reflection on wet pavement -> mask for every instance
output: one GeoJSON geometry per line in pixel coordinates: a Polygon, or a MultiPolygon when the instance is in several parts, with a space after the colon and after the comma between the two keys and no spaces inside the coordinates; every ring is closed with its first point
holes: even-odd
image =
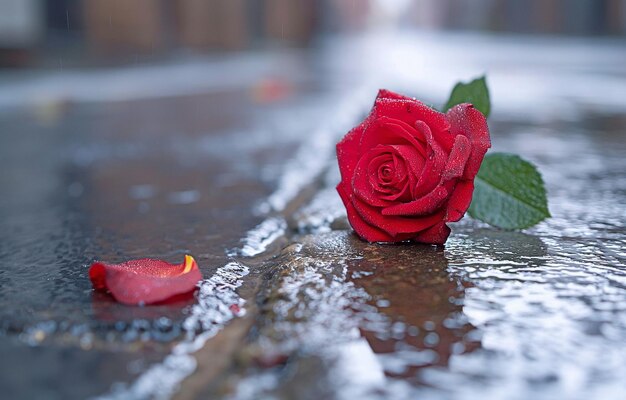
{"type": "MultiPolygon", "coordinates": [[[[515,149],[541,166],[549,189],[553,218],[524,233],[500,231],[468,219],[457,224],[445,249],[416,245],[386,246],[365,244],[346,231],[341,203],[332,200],[332,185],[339,177],[332,166],[319,192],[293,216],[292,230],[314,235],[296,236],[280,257],[271,261],[271,278],[257,299],[260,315],[247,347],[240,351],[228,376],[236,398],[287,398],[291,396],[351,398],[362,396],[389,398],[620,398],[625,391],[626,283],[623,218],[625,172],[623,130],[605,131],[600,135],[576,134],[562,144],[562,131],[576,131],[578,124],[561,122],[557,130],[516,122],[496,121],[493,125],[496,149],[515,149]]],[[[211,395],[226,390],[216,383],[211,395]]]]}
{"type": "Polygon", "coordinates": [[[472,333],[473,329],[463,314],[464,292],[469,284],[450,274],[448,270],[448,262],[441,248],[408,246],[401,250],[391,246],[381,249],[366,249],[368,257],[350,264],[353,282],[359,287],[363,287],[371,297],[370,305],[378,307],[378,311],[392,322],[390,327],[377,333],[376,328],[369,332],[367,324],[362,332],[374,352],[378,354],[384,370],[388,375],[411,378],[416,376],[416,368],[431,365],[446,366],[452,354],[458,354],[475,349],[479,344],[472,333]],[[386,254],[376,255],[383,250],[386,254]]]}
{"type": "MultiPolygon", "coordinates": [[[[0,113],[0,189],[9,194],[0,198],[0,347],[0,385],[8,397],[82,398],[101,395],[137,398],[288,398],[621,399],[626,390],[626,220],[623,213],[626,202],[626,117],[614,109],[621,97],[611,97],[606,112],[591,102],[597,95],[572,96],[569,103],[545,98],[531,111],[514,107],[524,94],[505,94],[490,123],[495,151],[515,151],[538,165],[546,181],[553,218],[525,232],[503,232],[467,218],[456,225],[445,248],[417,245],[376,245],[363,243],[350,232],[341,203],[333,190],[339,176],[332,160],[332,145],[362,110],[341,108],[329,86],[351,93],[355,81],[393,79],[394,90],[431,95],[446,75],[458,75],[458,68],[445,69],[435,78],[407,75],[416,62],[406,38],[399,44],[403,63],[379,70],[379,62],[343,65],[332,46],[312,66],[294,56],[302,68],[287,102],[260,105],[248,88],[235,85],[183,96],[89,104],[65,103],[37,118],[26,112],[0,113]],[[164,306],[128,307],[117,304],[109,296],[93,292],[85,271],[95,257],[111,262],[146,256],[176,261],[186,253],[194,254],[206,279],[194,297],[164,306]],[[327,73],[323,81],[299,85],[322,71],[327,73]],[[350,120],[333,123],[336,114],[350,120]]],[[[496,84],[510,75],[497,50],[491,53],[496,84]]],[[[600,48],[598,60],[622,58],[600,48]]],[[[620,87],[625,77],[616,73],[605,78],[620,87]]],[[[441,43],[444,57],[458,48],[441,43]]],[[[591,61],[583,60],[585,73],[594,74],[591,61]]],[[[474,67],[486,63],[482,58],[467,61],[474,67]]],[[[539,77],[552,76],[538,65],[539,77]]]]}
{"type": "MultiPolygon", "coordinates": [[[[2,125],[8,129],[0,139],[2,171],[0,185],[7,195],[1,197],[0,271],[0,333],[13,339],[4,345],[27,365],[37,364],[37,354],[26,346],[45,346],[51,360],[65,357],[66,346],[84,351],[106,369],[116,372],[100,379],[98,384],[64,385],[63,377],[85,367],[78,361],[66,367],[41,370],[42,384],[32,386],[3,374],[2,384],[13,397],[58,395],[62,398],[81,398],[106,392],[114,382],[129,382],[168,352],[185,331],[181,325],[190,307],[197,302],[193,297],[170,304],[147,307],[127,307],[114,302],[109,295],[93,292],[86,271],[94,258],[114,262],[149,256],[174,261],[188,253],[194,254],[205,277],[210,277],[230,260],[226,251],[238,246],[244,232],[262,220],[250,211],[275,188],[276,174],[266,172],[280,165],[284,153],[293,148],[305,128],[277,122],[284,117],[282,107],[264,106],[261,120],[245,91],[125,103],[104,104],[100,107],[77,105],[67,108],[50,127],[25,113],[1,114],[2,125]]],[[[314,93],[307,89],[301,100],[292,99],[291,112],[307,120],[323,110],[314,93]]]]}

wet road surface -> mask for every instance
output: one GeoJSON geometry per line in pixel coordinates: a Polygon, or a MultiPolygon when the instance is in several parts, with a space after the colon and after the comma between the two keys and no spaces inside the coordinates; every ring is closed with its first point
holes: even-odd
{"type": "MultiPolygon", "coordinates": [[[[278,124],[283,115],[280,108],[272,105],[252,107],[255,102],[248,90],[199,96],[101,105],[60,105],[52,122],[37,120],[29,114],[3,114],[2,184],[0,249],[1,271],[0,312],[3,354],[10,354],[3,371],[17,359],[20,367],[1,374],[10,394],[32,397],[58,394],[59,398],[79,398],[106,392],[114,381],[129,381],[145,366],[164,357],[174,340],[181,336],[185,308],[195,303],[193,296],[176,304],[146,307],[126,307],[115,302],[110,296],[94,292],[86,275],[90,263],[97,259],[115,262],[148,256],[179,262],[185,254],[194,254],[206,278],[230,260],[229,250],[238,247],[245,232],[263,220],[252,210],[276,187],[276,172],[285,154],[293,150],[306,127],[278,124]],[[48,357],[60,366],[42,368],[41,378],[29,372],[34,365],[45,365],[48,357]],[[103,371],[106,375],[90,378],[89,370],[103,371]],[[87,374],[82,385],[70,384],[83,374],[87,374]],[[65,361],[67,356],[86,361],[65,361]],[[41,379],[41,385],[26,384],[41,379]]],[[[307,90],[308,98],[290,104],[292,115],[314,120],[321,110],[314,92],[307,90]]]]}
{"type": "MultiPolygon", "coordinates": [[[[350,233],[340,201],[332,189],[338,177],[332,158],[332,144],[356,121],[380,84],[440,102],[435,85],[405,73],[412,68],[432,73],[419,58],[404,55],[406,62],[382,67],[376,62],[348,65],[337,57],[346,47],[356,52],[378,46],[376,41],[338,44],[319,49],[317,58],[295,52],[239,84],[180,96],[125,100],[65,98],[0,115],[0,187],[5,194],[0,199],[0,347],[2,351],[0,386],[9,398],[161,397],[188,398],[408,398],[619,399],[626,391],[626,215],[626,117],[615,109],[622,98],[606,95],[606,102],[598,104],[597,86],[560,98],[560,91],[533,109],[521,94],[496,96],[512,66],[524,72],[515,56],[520,44],[477,41],[491,54],[468,59],[466,68],[454,67],[426,80],[439,82],[466,76],[481,67],[493,69],[495,113],[490,122],[495,151],[513,151],[537,164],[547,183],[552,218],[525,232],[501,232],[468,218],[455,225],[445,249],[419,245],[382,246],[364,243],[350,233]],[[92,291],[86,272],[94,258],[114,262],[148,256],[178,262],[185,253],[194,254],[206,279],[196,296],[168,306],[126,307],[92,291]],[[284,74],[279,86],[262,83],[273,74],[284,74]],[[220,311],[222,306],[237,303],[241,310],[220,311]],[[512,59],[504,63],[501,48],[507,48],[512,59]],[[225,281],[231,289],[217,290],[225,281]],[[285,72],[285,63],[298,66],[285,72]]],[[[622,47],[601,42],[594,61],[573,56],[594,46],[566,43],[572,63],[562,72],[620,87],[626,76],[609,69],[622,47]]],[[[552,85],[556,61],[529,61],[526,67],[552,85]]],[[[440,62],[458,49],[455,40],[441,40],[440,62]]],[[[399,39],[398,48],[433,44],[399,39]]],[[[530,80],[522,74],[510,86],[530,80]]]]}
{"type": "MultiPolygon", "coordinates": [[[[625,332],[626,283],[623,205],[626,186],[622,117],[593,118],[603,128],[592,137],[582,131],[578,122],[559,122],[552,128],[509,120],[492,122],[496,150],[515,149],[542,167],[550,195],[553,218],[523,233],[499,231],[469,219],[456,224],[445,249],[416,245],[367,245],[344,228],[341,203],[328,197],[333,187],[322,188],[315,200],[294,216],[293,226],[315,234],[295,234],[279,256],[269,262],[272,273],[264,282],[256,300],[259,316],[242,349],[233,352],[232,370],[213,381],[214,389],[200,393],[218,396],[233,390],[238,398],[511,398],[621,398],[626,389],[623,377],[626,372],[625,332]],[[568,143],[561,143],[563,131],[570,132],[568,143]]],[[[331,169],[326,181],[339,179],[331,169]]]]}

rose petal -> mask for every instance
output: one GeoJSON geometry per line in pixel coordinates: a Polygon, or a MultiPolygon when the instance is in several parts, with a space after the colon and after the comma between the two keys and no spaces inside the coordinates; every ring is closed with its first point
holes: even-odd
{"type": "Polygon", "coordinates": [[[392,184],[395,176],[395,172],[393,175],[389,174],[386,176],[381,175],[382,171],[386,168],[390,171],[393,171],[394,165],[394,158],[392,154],[386,153],[372,158],[367,167],[367,175],[368,181],[374,190],[387,194],[391,193],[393,188],[392,184]]]}
{"type": "Polygon", "coordinates": [[[451,231],[449,227],[442,222],[435,225],[430,228],[419,233],[413,238],[414,241],[422,243],[441,245],[445,244],[446,241],[451,231]]]}
{"type": "Polygon", "coordinates": [[[380,210],[365,203],[356,198],[354,198],[352,203],[359,216],[370,225],[377,227],[393,237],[405,233],[416,233],[431,227],[439,221],[443,220],[445,211],[443,210],[435,214],[423,217],[414,217],[408,218],[397,216],[386,216],[382,215],[380,210]]]}
{"type": "Polygon", "coordinates": [[[393,94],[381,98],[374,102],[374,112],[380,118],[388,118],[393,120],[402,121],[410,126],[414,126],[415,122],[422,121],[430,128],[433,133],[433,137],[448,154],[454,142],[455,135],[450,132],[450,124],[446,115],[436,110],[429,107],[420,101],[389,92],[393,94]]]}
{"type": "Polygon", "coordinates": [[[448,191],[443,187],[439,187],[427,195],[417,200],[384,208],[381,213],[385,216],[422,216],[431,214],[437,210],[445,201],[448,195],[448,191]]]}
{"type": "Polygon", "coordinates": [[[453,146],[455,136],[450,131],[450,124],[445,114],[431,108],[419,101],[387,90],[380,90],[375,105],[374,110],[379,117],[387,117],[400,120],[412,127],[417,120],[421,120],[429,126],[433,133],[434,138],[448,154],[453,146]]]}
{"type": "Polygon", "coordinates": [[[467,137],[458,134],[455,139],[454,144],[449,155],[442,178],[445,181],[461,177],[463,174],[469,157],[472,150],[471,145],[467,137]]]}
{"type": "Polygon", "coordinates": [[[379,193],[384,198],[397,196],[406,189],[407,173],[406,166],[404,162],[395,151],[392,146],[389,148],[395,152],[392,154],[387,154],[378,156],[372,159],[367,168],[368,181],[375,191],[379,193]],[[385,178],[381,176],[381,168],[389,167],[393,173],[385,178]]]}
{"type": "Polygon", "coordinates": [[[460,180],[456,185],[448,201],[447,210],[446,221],[450,222],[454,222],[458,221],[462,218],[469,207],[472,200],[474,185],[473,181],[467,180],[460,180]]]}
{"type": "Polygon", "coordinates": [[[374,105],[374,113],[381,117],[385,117],[402,121],[410,126],[414,125],[416,121],[420,120],[426,123],[433,130],[444,132],[450,129],[450,124],[447,120],[445,114],[439,112],[414,99],[400,99],[385,97],[383,98],[377,98],[374,105]]]}
{"type": "Polygon", "coordinates": [[[394,201],[403,197],[407,194],[409,186],[415,185],[415,175],[421,171],[421,158],[411,146],[406,145],[398,146],[378,145],[365,154],[359,161],[353,177],[351,183],[355,195],[363,201],[370,205],[377,207],[385,207],[390,205],[390,201],[394,201]],[[377,168],[385,162],[393,159],[398,166],[397,169],[398,176],[394,176],[393,180],[384,184],[378,182],[378,173],[377,168]],[[406,170],[407,163],[412,172],[407,174],[406,170]]]}
{"type": "Polygon", "coordinates": [[[406,100],[415,101],[415,99],[402,95],[386,89],[380,89],[377,95],[376,99],[387,99],[406,100]]]}
{"type": "Polygon", "coordinates": [[[380,207],[388,205],[390,203],[382,199],[380,195],[371,184],[369,177],[369,166],[371,162],[381,156],[388,155],[391,160],[392,157],[389,151],[394,151],[388,146],[384,146],[380,145],[372,149],[361,158],[358,163],[351,181],[354,194],[364,201],[374,206],[380,207]]]}
{"type": "Polygon", "coordinates": [[[417,199],[431,192],[439,185],[447,158],[446,154],[434,138],[431,130],[427,124],[422,121],[417,121],[415,125],[417,129],[421,131],[426,138],[431,151],[427,158],[418,181],[413,190],[413,198],[417,199]]]}
{"type": "Polygon", "coordinates": [[[416,150],[413,146],[405,145],[393,145],[392,148],[396,150],[398,155],[401,157],[404,162],[410,169],[409,177],[411,178],[413,184],[415,183],[422,172],[425,160],[416,150]]]}
{"type": "Polygon", "coordinates": [[[362,153],[380,144],[391,145],[397,145],[408,144],[412,146],[425,158],[426,156],[425,142],[426,140],[423,135],[412,126],[403,121],[382,116],[379,116],[364,130],[360,144],[362,153]]]}
{"type": "Polygon", "coordinates": [[[346,208],[348,220],[356,233],[363,239],[370,242],[389,242],[394,241],[394,238],[382,231],[368,224],[361,218],[353,205],[350,197],[344,187],[342,182],[336,188],[346,208]]]}
{"type": "Polygon", "coordinates": [[[359,144],[360,143],[364,132],[372,120],[372,113],[360,124],[349,132],[336,146],[337,157],[339,162],[339,166],[342,179],[349,181],[351,180],[358,162],[362,155],[359,144]]]}
{"type": "Polygon", "coordinates": [[[409,194],[408,189],[416,184],[416,177],[421,171],[423,160],[411,146],[405,145],[400,146],[378,146],[360,160],[354,176],[352,182],[353,187],[356,195],[368,204],[378,207],[384,207],[390,205],[390,201],[401,200],[409,194]],[[385,151],[395,160],[398,165],[395,172],[398,174],[393,180],[383,186],[377,182],[378,178],[376,173],[372,170],[378,166],[372,164],[381,156],[376,153],[380,151],[385,151]],[[363,179],[364,173],[368,177],[367,182],[363,179]],[[407,172],[407,164],[410,170],[407,172]]]}
{"type": "Polygon", "coordinates": [[[116,300],[122,303],[132,305],[141,304],[150,304],[163,301],[177,295],[190,292],[195,289],[197,282],[201,280],[202,276],[193,257],[186,255],[183,263],[176,265],[159,260],[151,259],[145,259],[133,260],[119,264],[109,264],[97,262],[90,267],[89,274],[93,287],[98,290],[108,290],[116,300]]]}
{"type": "Polygon", "coordinates": [[[451,125],[451,132],[454,136],[461,135],[466,136],[470,141],[472,148],[462,179],[472,180],[477,174],[485,154],[491,146],[489,131],[484,115],[470,104],[464,103],[455,106],[447,112],[447,117],[451,125]]]}

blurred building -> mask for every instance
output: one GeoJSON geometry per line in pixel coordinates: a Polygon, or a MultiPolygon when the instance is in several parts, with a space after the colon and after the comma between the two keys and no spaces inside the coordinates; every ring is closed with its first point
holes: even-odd
{"type": "Polygon", "coordinates": [[[470,30],[532,34],[597,35],[626,35],[626,0],[131,0],[0,0],[0,65],[39,65],[44,60],[57,56],[66,60],[127,61],[132,57],[158,57],[174,50],[186,49],[197,52],[232,51],[278,45],[306,46],[318,36],[328,33],[363,31],[383,24],[433,30],[470,30]]]}
{"type": "Polygon", "coordinates": [[[410,14],[417,25],[438,29],[460,29],[502,32],[547,34],[562,34],[583,36],[594,35],[626,35],[626,1],[622,0],[417,0],[410,2],[410,14]]]}

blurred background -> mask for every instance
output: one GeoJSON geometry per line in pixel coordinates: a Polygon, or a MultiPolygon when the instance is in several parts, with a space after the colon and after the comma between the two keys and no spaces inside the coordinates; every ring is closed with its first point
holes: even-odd
{"type": "Polygon", "coordinates": [[[65,67],[79,65],[103,65],[152,61],[184,53],[202,53],[262,49],[274,46],[310,46],[326,35],[337,33],[357,33],[389,25],[426,30],[481,31],[493,33],[519,33],[539,35],[598,36],[618,36],[623,38],[626,33],[626,0],[290,0],[176,0],[172,1],[156,0],[0,0],[0,67],[65,67]]]}
{"type": "MultiPolygon", "coordinates": [[[[537,99],[555,98],[593,105],[602,100],[601,108],[623,108],[624,71],[626,35],[626,0],[213,0],[209,1],[191,0],[0,0],[0,110],[6,107],[123,100],[186,95],[228,86],[246,88],[255,100],[283,100],[295,93],[293,89],[303,83],[340,91],[361,86],[385,86],[409,92],[435,104],[441,101],[455,81],[488,72],[503,110],[517,108],[535,105],[537,99]]],[[[558,108],[557,112],[569,112],[552,100],[547,106],[558,108]]]]}

